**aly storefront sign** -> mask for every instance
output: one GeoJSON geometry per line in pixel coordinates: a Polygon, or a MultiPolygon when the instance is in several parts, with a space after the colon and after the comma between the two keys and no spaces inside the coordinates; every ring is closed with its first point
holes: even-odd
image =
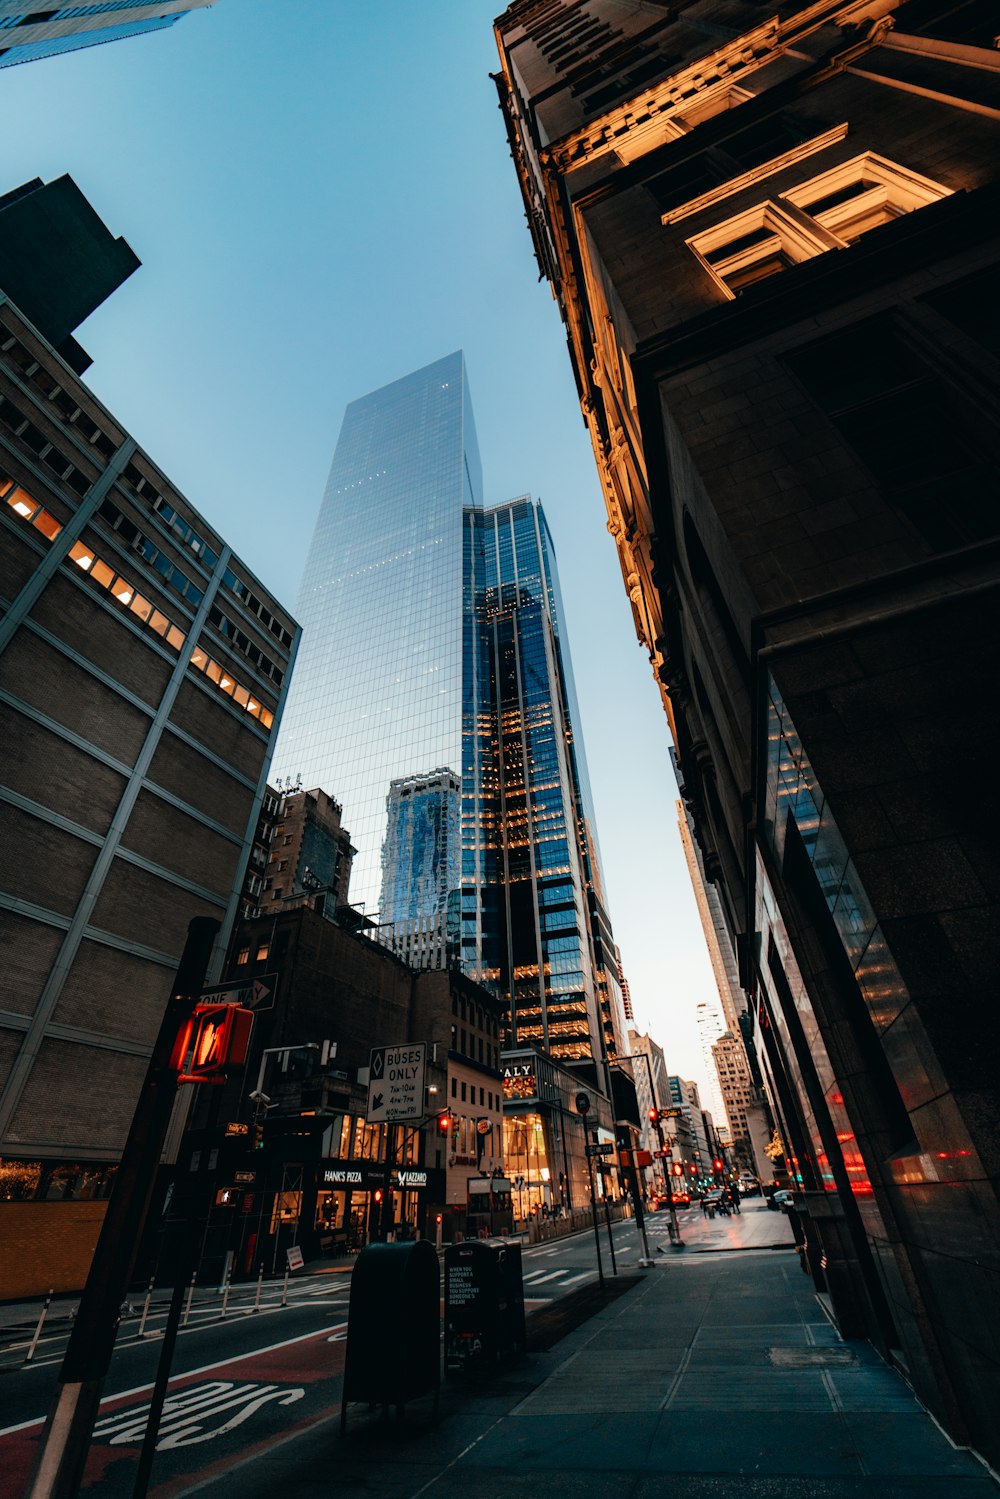
{"type": "Polygon", "coordinates": [[[537,1076],[533,1062],[516,1063],[512,1061],[501,1068],[503,1094],[505,1101],[518,1100],[535,1100],[538,1096],[537,1076]]]}

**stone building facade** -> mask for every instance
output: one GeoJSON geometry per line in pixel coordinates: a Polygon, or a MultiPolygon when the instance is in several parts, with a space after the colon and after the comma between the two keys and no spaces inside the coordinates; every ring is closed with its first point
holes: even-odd
{"type": "Polygon", "coordinates": [[[630,0],[519,0],[497,20],[500,98],[540,268],[556,294],[634,617],[664,702],[706,876],[718,891],[751,1007],[740,1024],[766,1083],[817,1275],[846,1334],[868,1334],[954,1435],[1000,1461],[995,1411],[1000,1403],[1000,1136],[997,1131],[998,793],[991,762],[997,731],[997,459],[1000,454],[1000,346],[995,315],[1000,108],[992,7],[930,0],[791,3],[767,14],[743,0],[659,7],[630,0]]]}

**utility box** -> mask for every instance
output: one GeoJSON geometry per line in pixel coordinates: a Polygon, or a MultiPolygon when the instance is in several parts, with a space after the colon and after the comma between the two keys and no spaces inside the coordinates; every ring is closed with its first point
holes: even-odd
{"type": "Polygon", "coordinates": [[[449,1246],[445,1252],[445,1369],[448,1374],[490,1372],[500,1364],[523,1356],[526,1350],[525,1317],[520,1243],[501,1240],[463,1242],[449,1246]]]}
{"type": "Polygon", "coordinates": [[[357,1257],[351,1281],[340,1433],[345,1431],[348,1402],[400,1407],[409,1401],[429,1393],[435,1394],[435,1417],[440,1386],[440,1273],[437,1253],[431,1241],[425,1239],[408,1243],[376,1244],[365,1247],[357,1257]]]}

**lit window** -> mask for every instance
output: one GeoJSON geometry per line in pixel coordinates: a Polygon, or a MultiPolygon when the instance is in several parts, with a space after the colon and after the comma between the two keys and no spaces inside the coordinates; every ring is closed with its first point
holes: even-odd
{"type": "Polygon", "coordinates": [[[18,514],[25,518],[30,519],[39,508],[38,503],[31,498],[23,489],[17,488],[7,502],[18,514]]]}
{"type": "Polygon", "coordinates": [[[111,588],[112,593],[115,598],[124,605],[130,604],[134,591],[132,585],[122,577],[118,576],[113,584],[111,588]]]}
{"type": "Polygon", "coordinates": [[[246,965],[249,961],[249,956],[250,952],[249,947],[243,947],[238,953],[236,959],[237,965],[246,965]]]}
{"type": "Polygon", "coordinates": [[[269,943],[264,943],[258,947],[255,960],[258,962],[265,961],[269,955],[269,943]]]}
{"type": "Polygon", "coordinates": [[[100,559],[96,559],[91,569],[91,575],[103,588],[109,588],[115,576],[114,569],[100,559]]]}
{"type": "Polygon", "coordinates": [[[191,662],[198,670],[204,671],[207,669],[208,657],[206,652],[196,645],[192,651],[191,662]]]}
{"type": "Polygon", "coordinates": [[[62,529],[62,525],[46,510],[40,507],[32,520],[32,525],[44,534],[50,541],[55,539],[62,529]]]}
{"type": "MultiPolygon", "coordinates": [[[[157,616],[150,601],[136,592],[132,597],[129,607],[130,611],[143,621],[151,624],[161,635],[165,634],[165,628],[159,628],[155,622],[157,616]]],[[[163,616],[159,616],[164,626],[168,623],[163,616]]]]}
{"type": "Polygon", "coordinates": [[[184,633],[176,626],[171,624],[168,629],[165,637],[168,643],[172,647],[179,652],[184,642],[184,633]]]}
{"type": "Polygon", "coordinates": [[[94,555],[91,549],[87,547],[81,542],[76,542],[70,551],[69,558],[85,571],[89,570],[94,560],[94,555]]]}

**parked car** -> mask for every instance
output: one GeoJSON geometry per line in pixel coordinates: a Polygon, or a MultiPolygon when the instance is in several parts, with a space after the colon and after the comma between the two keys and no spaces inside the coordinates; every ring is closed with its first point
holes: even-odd
{"type": "Polygon", "coordinates": [[[793,1200],[793,1194],[790,1190],[784,1189],[779,1189],[773,1193],[768,1202],[768,1207],[777,1210],[790,1210],[793,1200]]]}

